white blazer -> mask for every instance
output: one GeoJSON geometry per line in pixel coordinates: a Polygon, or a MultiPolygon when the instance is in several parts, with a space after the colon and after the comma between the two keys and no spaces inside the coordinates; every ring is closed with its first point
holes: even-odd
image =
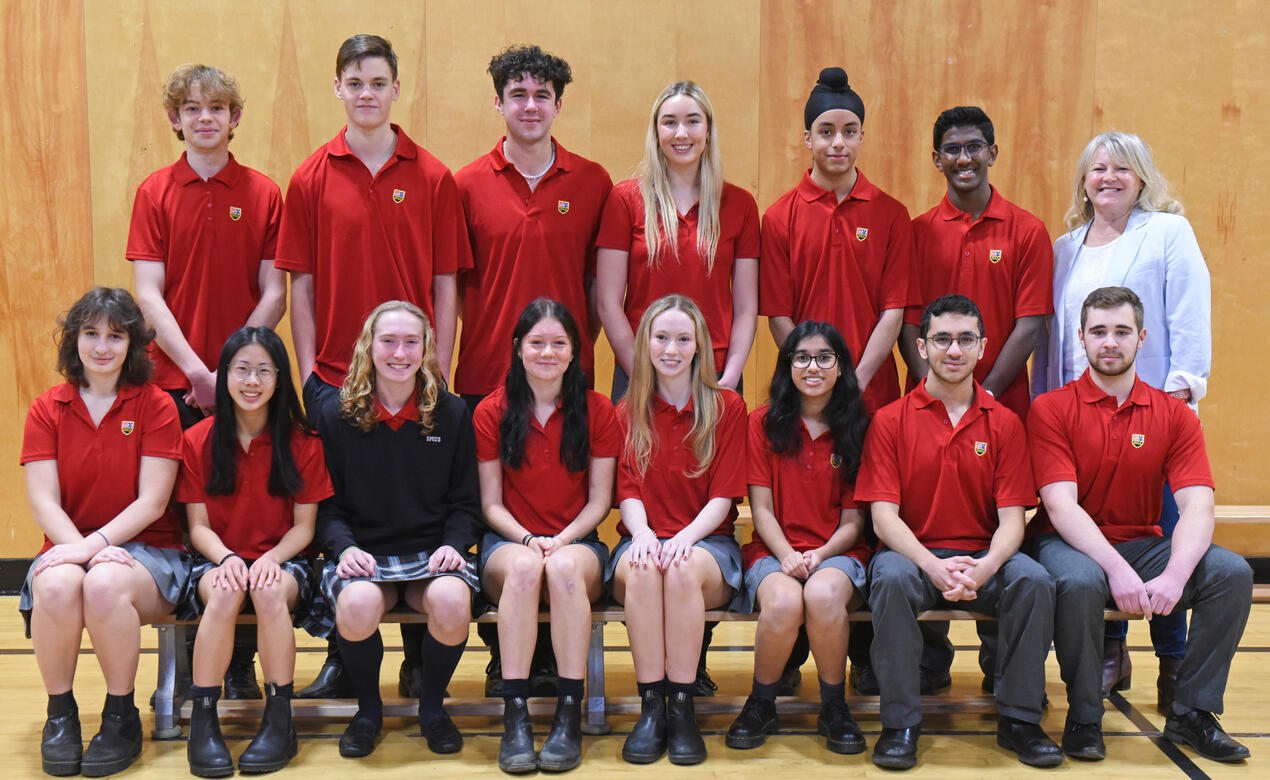
{"type": "MultiPolygon", "coordinates": [[[[1146,338],[1136,360],[1136,372],[1146,383],[1168,392],[1189,388],[1192,408],[1204,397],[1211,368],[1211,279],[1190,223],[1178,214],[1133,210],[1123,235],[1114,246],[1104,278],[1104,285],[1129,287],[1142,299],[1146,338]]],[[[1064,322],[1066,288],[1089,227],[1088,223],[1064,234],[1055,241],[1054,313],[1047,341],[1042,340],[1034,358],[1033,390],[1036,395],[1062,386],[1078,376],[1063,376],[1063,357],[1079,330],[1079,321],[1064,322]]]]}

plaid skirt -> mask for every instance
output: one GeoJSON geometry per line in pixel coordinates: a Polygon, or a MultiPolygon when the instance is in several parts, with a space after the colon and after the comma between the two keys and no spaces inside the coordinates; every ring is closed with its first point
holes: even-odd
{"type": "MultiPolygon", "coordinates": [[[[298,585],[298,597],[292,612],[294,627],[309,630],[312,609],[310,605],[315,584],[311,566],[308,560],[300,555],[281,564],[280,568],[295,579],[298,585]]],[[[190,593],[185,603],[178,608],[177,616],[183,619],[192,619],[202,614],[205,607],[197,586],[203,577],[219,565],[198,554],[194,554],[190,578],[190,593]]],[[[250,613],[254,610],[249,596],[243,604],[243,613],[250,613]]],[[[247,561],[248,567],[254,561],[247,561]]]]}
{"type": "Polygon", "coordinates": [[[434,579],[440,577],[458,577],[471,589],[474,596],[480,592],[480,586],[475,559],[464,554],[465,564],[460,569],[442,572],[429,572],[427,565],[432,552],[423,551],[418,553],[401,555],[375,556],[376,566],[375,576],[343,578],[336,573],[338,561],[328,561],[320,574],[320,583],[312,601],[312,605],[305,627],[314,636],[327,637],[335,626],[335,608],[340,592],[351,583],[360,581],[382,583],[404,583],[434,579]]]}

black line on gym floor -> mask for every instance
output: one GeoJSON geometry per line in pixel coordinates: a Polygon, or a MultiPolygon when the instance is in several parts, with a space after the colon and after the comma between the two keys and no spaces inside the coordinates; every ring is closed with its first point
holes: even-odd
{"type": "Polygon", "coordinates": [[[1131,704],[1117,691],[1113,691],[1108,698],[1116,708],[1141,730],[1148,731],[1154,735],[1150,737],[1151,742],[1183,772],[1191,780],[1211,780],[1210,776],[1204,772],[1176,745],[1163,737],[1161,733],[1153,729],[1151,724],[1142,713],[1131,704]]]}

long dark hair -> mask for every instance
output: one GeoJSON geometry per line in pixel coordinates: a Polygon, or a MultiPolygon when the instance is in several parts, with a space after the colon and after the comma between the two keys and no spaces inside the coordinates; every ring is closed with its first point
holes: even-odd
{"type": "Polygon", "coordinates": [[[528,304],[519,317],[513,332],[512,359],[505,381],[506,406],[500,425],[500,459],[508,468],[517,469],[522,465],[533,399],[520,352],[522,339],[539,322],[545,319],[555,319],[562,325],[572,345],[572,357],[562,377],[561,402],[563,414],[563,432],[560,449],[560,462],[571,472],[581,472],[587,468],[590,454],[588,408],[586,381],[580,366],[581,348],[579,331],[574,317],[561,302],[539,297],[528,304]]]}
{"type": "Polygon", "coordinates": [[[153,365],[146,350],[154,337],[154,332],[147,325],[141,310],[131,294],[125,289],[98,286],[84,294],[59,321],[58,348],[58,369],[67,381],[77,386],[85,386],[84,367],[78,352],[78,337],[83,328],[94,323],[101,317],[106,317],[110,328],[126,333],[130,340],[117,385],[142,385],[152,377],[153,365]]]}
{"type": "Polygon", "coordinates": [[[822,415],[833,440],[833,453],[842,460],[838,471],[844,481],[853,483],[857,476],[864,439],[869,423],[869,418],[864,408],[849,349],[839,331],[827,322],[805,321],[795,327],[782,345],[770,387],[769,409],[764,418],[764,428],[772,452],[784,455],[795,455],[799,448],[799,424],[802,396],[792,380],[792,356],[800,342],[818,335],[823,337],[837,357],[839,374],[822,415]]]}
{"type": "Polygon", "coordinates": [[[295,463],[290,444],[292,435],[316,435],[307,421],[291,378],[290,362],[283,342],[274,331],[266,327],[248,326],[235,331],[226,341],[218,362],[214,420],[210,439],[211,461],[205,489],[207,495],[232,495],[237,489],[236,456],[239,446],[237,435],[236,405],[228,389],[229,364],[240,350],[248,344],[258,344],[267,352],[276,369],[274,392],[268,403],[267,428],[271,431],[272,451],[268,490],[271,495],[287,497],[292,496],[302,487],[303,481],[295,463]]]}

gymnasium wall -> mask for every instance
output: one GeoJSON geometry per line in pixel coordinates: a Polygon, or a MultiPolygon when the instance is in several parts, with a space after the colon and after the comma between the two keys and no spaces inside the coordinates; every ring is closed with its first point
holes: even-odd
{"type": "MultiPolygon", "coordinates": [[[[666,83],[684,77],[701,83],[714,103],[728,179],[756,193],[761,210],[796,183],[809,162],[802,140],[801,108],[821,66],[842,65],[867,106],[861,169],[918,214],[942,197],[943,180],[930,163],[930,126],[940,110],[956,104],[978,103],[994,118],[1001,153],[991,177],[1002,194],[1040,215],[1054,235],[1071,196],[1075,159],[1091,135],[1110,128],[1135,132],[1147,139],[1184,202],[1213,275],[1214,363],[1210,394],[1201,407],[1222,504],[1270,504],[1267,468],[1255,453],[1270,436],[1268,417],[1254,413],[1254,399],[1270,378],[1266,362],[1238,356],[1264,339],[1266,275],[1254,258],[1270,238],[1270,148],[1257,130],[1270,122],[1270,47],[1261,3],[1245,0],[1135,2],[1103,0],[889,0],[826,2],[771,0],[592,2],[573,1],[377,2],[338,0],[208,0],[195,4],[140,0],[3,0],[0,31],[2,242],[0,360],[14,368],[0,380],[0,492],[0,557],[26,557],[38,548],[39,533],[29,518],[18,460],[25,411],[33,397],[56,381],[52,342],[55,317],[91,284],[130,286],[132,274],[123,254],[133,193],[143,177],[181,152],[158,103],[162,81],[171,68],[193,59],[220,66],[240,79],[247,107],[231,147],[239,161],[264,171],[284,188],[298,162],[342,127],[344,112],[332,94],[333,62],[340,41],[357,31],[383,34],[400,53],[402,94],[393,118],[453,169],[490,150],[502,130],[485,64],[504,45],[533,42],[570,60],[575,76],[554,129],[561,144],[602,163],[616,180],[628,176],[639,155],[652,101],[666,83]]],[[[776,350],[763,323],[744,381],[751,406],[762,401],[776,350]]],[[[606,386],[612,356],[602,350],[598,374],[606,386]]]]}

